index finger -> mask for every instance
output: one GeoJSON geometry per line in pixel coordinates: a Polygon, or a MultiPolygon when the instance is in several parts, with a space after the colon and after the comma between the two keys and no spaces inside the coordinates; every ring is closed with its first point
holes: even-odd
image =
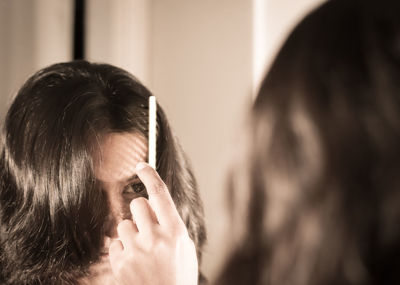
{"type": "Polygon", "coordinates": [[[136,173],[139,178],[145,186],[149,197],[149,201],[160,225],[166,225],[171,226],[182,221],[176,209],[175,205],[169,192],[167,187],[160,177],[156,171],[146,163],[140,161],[136,166],[136,173]]]}

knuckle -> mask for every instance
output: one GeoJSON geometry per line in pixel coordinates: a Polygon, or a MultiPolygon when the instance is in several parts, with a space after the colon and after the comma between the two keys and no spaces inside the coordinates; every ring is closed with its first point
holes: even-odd
{"type": "Polygon", "coordinates": [[[118,262],[118,263],[114,265],[114,270],[116,275],[118,276],[122,276],[124,271],[124,263],[120,262],[118,262]]]}
{"type": "Polygon", "coordinates": [[[175,234],[177,237],[181,237],[189,235],[188,234],[188,233],[185,226],[184,226],[180,224],[176,224],[174,228],[175,234]]]}
{"type": "Polygon", "coordinates": [[[156,251],[156,250],[161,243],[165,240],[165,236],[164,238],[163,233],[154,229],[151,232],[151,234],[147,235],[146,240],[145,246],[147,251],[156,251]]]}
{"type": "Polygon", "coordinates": [[[177,236],[188,235],[188,232],[186,226],[182,223],[184,222],[179,222],[175,223],[172,227],[172,232],[177,236]]]}
{"type": "Polygon", "coordinates": [[[136,205],[138,204],[142,204],[147,202],[145,198],[143,197],[138,197],[136,198],[131,201],[131,206],[134,206],[136,203],[136,205]]]}
{"type": "Polygon", "coordinates": [[[117,245],[116,241],[112,241],[114,242],[111,242],[109,249],[109,254],[112,255],[117,252],[118,248],[118,243],[117,245]]]}
{"type": "Polygon", "coordinates": [[[171,226],[166,234],[165,234],[167,239],[174,243],[175,241],[188,237],[188,233],[185,227],[180,225],[173,225],[175,226],[171,226]]]}
{"type": "Polygon", "coordinates": [[[157,248],[159,243],[159,240],[154,239],[156,238],[148,237],[146,240],[146,244],[144,245],[143,250],[148,253],[150,253],[157,252],[157,248]]]}
{"type": "Polygon", "coordinates": [[[131,227],[131,225],[132,221],[127,219],[122,220],[118,225],[117,228],[119,230],[127,229],[125,228],[131,227]]]}
{"type": "Polygon", "coordinates": [[[151,188],[151,194],[161,194],[169,191],[168,190],[168,189],[164,182],[163,182],[160,180],[159,179],[156,183],[155,181],[151,188]]]}
{"type": "Polygon", "coordinates": [[[132,251],[127,251],[126,255],[127,259],[131,261],[132,262],[134,261],[136,256],[135,255],[132,251]]]}

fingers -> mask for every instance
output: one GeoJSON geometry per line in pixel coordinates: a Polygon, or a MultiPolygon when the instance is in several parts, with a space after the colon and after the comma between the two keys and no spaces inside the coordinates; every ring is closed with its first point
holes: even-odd
{"type": "Polygon", "coordinates": [[[164,225],[169,226],[174,225],[178,222],[181,222],[181,220],[169,192],[167,187],[158,174],[154,169],[144,162],[141,162],[136,165],[136,173],[146,188],[149,196],[149,201],[154,211],[156,217],[160,225],[164,225]]]}
{"type": "MultiPolygon", "coordinates": [[[[120,239],[120,242],[124,249],[125,248],[131,250],[132,248],[132,243],[131,241],[134,236],[138,233],[138,230],[135,224],[130,220],[124,220],[118,224],[117,229],[118,235],[120,239]]],[[[110,245],[110,249],[111,251],[111,247],[110,245]]]]}
{"type": "Polygon", "coordinates": [[[138,230],[141,233],[147,234],[151,232],[155,224],[159,225],[156,217],[148,202],[145,198],[141,197],[139,198],[133,199],[130,205],[130,208],[138,230]]]}
{"type": "Polygon", "coordinates": [[[155,170],[145,163],[138,163],[136,167],[136,174],[145,186],[150,199],[136,198],[130,203],[133,220],[124,220],[116,227],[121,241],[113,241],[109,248],[111,266],[114,274],[120,284],[165,284],[170,281],[174,284],[197,284],[198,266],[195,247],[187,232],[186,228],[180,217],[168,190],[166,186],[155,170]]]}
{"type": "Polygon", "coordinates": [[[116,264],[116,261],[118,261],[123,251],[123,246],[120,240],[113,240],[110,245],[109,250],[109,256],[111,264],[116,264]]]}

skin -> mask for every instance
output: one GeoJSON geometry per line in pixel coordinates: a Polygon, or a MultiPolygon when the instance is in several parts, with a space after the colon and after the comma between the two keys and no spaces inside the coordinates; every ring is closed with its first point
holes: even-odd
{"type": "Polygon", "coordinates": [[[147,189],[149,199],[139,198],[131,201],[130,208],[133,219],[127,219],[120,222],[117,229],[120,240],[113,240],[109,249],[111,266],[115,277],[120,284],[129,285],[135,284],[176,285],[196,285],[198,278],[198,266],[195,245],[189,236],[184,223],[180,217],[168,190],[166,186],[155,170],[145,163],[141,162],[136,165],[136,173],[147,189]]]}
{"type": "Polygon", "coordinates": [[[137,176],[135,168],[138,162],[145,161],[147,156],[147,141],[142,135],[135,133],[111,133],[104,136],[100,142],[100,151],[94,156],[95,162],[95,175],[105,193],[106,192],[109,204],[110,213],[106,221],[106,231],[104,239],[104,246],[101,261],[91,266],[90,271],[90,276],[81,281],[80,284],[89,284],[93,285],[100,284],[119,284],[114,277],[110,266],[108,250],[112,240],[118,238],[117,225],[125,219],[131,219],[130,202],[134,199],[141,197],[147,196],[146,189],[137,176]]]}
{"type": "Polygon", "coordinates": [[[95,174],[103,189],[107,194],[110,210],[110,214],[107,220],[106,233],[104,240],[104,253],[101,261],[90,268],[90,277],[81,280],[80,284],[103,285],[130,284],[196,285],[198,278],[198,266],[195,245],[189,236],[184,223],[180,217],[166,186],[155,170],[145,163],[147,151],[147,140],[139,134],[121,133],[112,133],[105,136],[100,143],[100,151],[95,156],[95,174]],[[145,199],[148,194],[149,200],[145,199]]]}

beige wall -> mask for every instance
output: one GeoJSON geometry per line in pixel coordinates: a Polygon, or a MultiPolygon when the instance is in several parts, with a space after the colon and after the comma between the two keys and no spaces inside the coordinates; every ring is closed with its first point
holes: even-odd
{"type": "Polygon", "coordinates": [[[70,60],[72,56],[72,44],[70,39],[72,30],[72,0],[1,0],[0,5],[0,120],[4,117],[8,106],[12,97],[30,74],[36,71],[40,68],[55,62],[70,60]]]}
{"type": "Polygon", "coordinates": [[[204,0],[200,1],[170,0],[168,1],[156,1],[154,7],[152,89],[165,109],[173,127],[192,162],[204,202],[209,241],[204,253],[203,269],[207,275],[211,274],[220,256],[220,244],[218,238],[224,229],[225,222],[220,210],[225,206],[223,192],[228,155],[235,134],[239,129],[243,108],[251,98],[252,84],[252,23],[251,18],[252,6],[249,0],[204,0]]]}
{"type": "Polygon", "coordinates": [[[11,94],[15,92],[24,79],[32,70],[34,55],[35,52],[32,46],[26,44],[34,41],[35,34],[32,32],[34,24],[34,17],[31,12],[33,9],[33,2],[24,3],[18,0],[13,2],[7,1],[0,2],[0,93],[0,117],[4,116],[11,94]]]}

